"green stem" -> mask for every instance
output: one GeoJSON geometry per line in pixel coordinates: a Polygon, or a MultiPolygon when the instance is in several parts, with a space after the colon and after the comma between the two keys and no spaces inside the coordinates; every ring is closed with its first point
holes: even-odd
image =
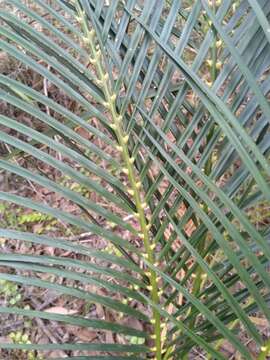
{"type": "MultiPolygon", "coordinates": [[[[111,117],[111,127],[115,133],[119,144],[117,148],[121,153],[124,164],[123,172],[128,176],[129,183],[130,185],[128,191],[130,195],[133,199],[136,207],[136,213],[134,214],[138,220],[140,225],[140,231],[139,235],[144,243],[145,253],[144,255],[151,264],[155,265],[155,244],[151,244],[149,233],[150,227],[151,225],[147,223],[145,212],[147,205],[144,201],[141,194],[141,182],[136,179],[134,168],[134,158],[130,157],[128,146],[128,135],[124,130],[122,122],[122,117],[116,108],[116,96],[111,89],[109,82],[109,77],[103,68],[102,61],[101,52],[95,43],[95,32],[93,29],[89,32],[85,14],[81,8],[77,1],[75,3],[78,16],[77,20],[78,20],[84,33],[84,42],[90,51],[90,61],[95,68],[98,80],[97,81],[102,88],[105,96],[105,103],[103,104],[109,112],[111,117]]],[[[162,350],[161,341],[161,321],[159,312],[153,308],[153,317],[151,322],[154,326],[154,331],[153,338],[155,342],[155,345],[151,352],[155,353],[155,360],[161,360],[161,354],[162,350]]],[[[150,269],[147,274],[148,274],[150,285],[148,288],[150,292],[153,303],[157,304],[159,303],[158,280],[156,273],[150,269]]]]}

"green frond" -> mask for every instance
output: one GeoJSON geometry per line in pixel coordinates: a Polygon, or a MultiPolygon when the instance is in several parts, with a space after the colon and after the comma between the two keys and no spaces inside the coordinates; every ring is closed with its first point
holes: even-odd
{"type": "Polygon", "coordinates": [[[6,9],[0,8],[0,51],[12,58],[19,71],[0,73],[0,97],[3,108],[0,115],[0,174],[10,174],[16,184],[27,183],[30,191],[22,192],[19,186],[8,191],[1,189],[0,243],[17,243],[0,253],[0,282],[26,288],[48,290],[72,299],[104,308],[105,318],[94,317],[86,311],[77,316],[57,313],[1,302],[0,314],[21,319],[36,319],[95,330],[98,335],[96,342],[79,342],[73,339],[57,343],[2,342],[0,347],[5,353],[49,355],[53,350],[60,350],[70,359],[125,359],[186,360],[200,352],[206,359],[225,359],[224,344],[229,344],[238,358],[260,360],[269,357],[269,339],[252,318],[255,312],[269,325],[270,280],[269,273],[270,249],[269,218],[270,196],[270,108],[269,101],[270,3],[266,0],[213,1],[199,0],[182,1],[176,0],[80,0],[30,1],[8,0],[6,9]],[[16,216],[16,208],[47,216],[55,226],[32,232],[28,223],[13,224],[5,219],[4,210],[8,205],[16,216]],[[56,228],[60,224],[74,236],[64,238],[56,228]],[[91,246],[80,243],[79,238],[86,233],[91,246]],[[115,342],[105,343],[103,334],[108,331],[115,342]],[[49,255],[46,251],[32,252],[31,248],[52,249],[49,255]],[[254,345],[254,356],[243,339],[254,345]],[[43,194],[45,189],[51,194],[50,202],[43,194]]]}

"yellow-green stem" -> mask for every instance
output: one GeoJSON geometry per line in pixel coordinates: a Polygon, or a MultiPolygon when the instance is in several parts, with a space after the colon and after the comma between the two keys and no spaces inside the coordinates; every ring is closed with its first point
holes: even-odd
{"type": "MultiPolygon", "coordinates": [[[[121,153],[124,164],[124,171],[128,177],[130,186],[129,192],[135,203],[136,209],[136,216],[140,225],[140,232],[141,238],[144,242],[145,252],[147,259],[151,264],[155,264],[155,256],[154,249],[151,245],[149,234],[149,227],[146,220],[145,211],[147,206],[141,198],[141,182],[136,180],[133,163],[134,159],[130,156],[128,148],[128,135],[124,130],[122,123],[122,116],[117,112],[116,105],[116,96],[112,91],[109,85],[109,79],[103,67],[100,49],[96,47],[94,30],[89,30],[85,15],[77,1],[75,3],[78,16],[78,20],[84,33],[84,45],[87,46],[90,51],[90,61],[94,65],[99,84],[102,86],[105,98],[105,103],[103,104],[109,112],[111,117],[111,126],[115,133],[118,141],[118,148],[121,153]]],[[[151,322],[154,326],[154,337],[155,345],[152,351],[155,355],[155,360],[161,360],[161,354],[162,350],[161,343],[161,321],[159,313],[153,308],[153,317],[151,322]]],[[[150,269],[149,274],[151,299],[155,304],[159,304],[158,283],[157,285],[158,280],[155,272],[150,269]]]]}

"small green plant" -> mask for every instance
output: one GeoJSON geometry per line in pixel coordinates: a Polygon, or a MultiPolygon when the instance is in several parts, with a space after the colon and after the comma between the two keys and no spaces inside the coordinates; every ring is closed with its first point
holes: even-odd
{"type": "Polygon", "coordinates": [[[30,212],[32,213],[21,214],[19,215],[18,220],[18,224],[24,224],[26,225],[32,223],[36,223],[45,222],[49,221],[53,219],[51,216],[38,212],[30,212]]]}
{"type": "Polygon", "coordinates": [[[1,226],[5,226],[12,227],[16,228],[18,225],[18,217],[20,209],[16,208],[17,209],[11,208],[13,207],[8,204],[2,203],[0,205],[0,222],[1,226]]]}
{"type": "MultiPolygon", "coordinates": [[[[11,341],[15,344],[19,344],[22,345],[24,344],[29,345],[33,344],[31,342],[28,334],[21,331],[16,331],[18,332],[13,332],[9,334],[9,337],[11,341]]],[[[34,351],[28,350],[30,351],[22,350],[21,351],[17,351],[17,354],[18,358],[22,359],[24,358],[27,360],[44,360],[46,359],[42,356],[36,355],[36,352],[34,351]]]]}
{"type": "Polygon", "coordinates": [[[145,339],[144,338],[136,337],[137,336],[129,337],[127,335],[126,339],[132,344],[137,345],[141,345],[145,343],[145,339]]]}
{"type": "Polygon", "coordinates": [[[20,294],[18,285],[12,282],[4,280],[0,280],[0,297],[4,297],[5,302],[10,305],[16,305],[20,302],[21,298],[21,294],[20,294]]]}

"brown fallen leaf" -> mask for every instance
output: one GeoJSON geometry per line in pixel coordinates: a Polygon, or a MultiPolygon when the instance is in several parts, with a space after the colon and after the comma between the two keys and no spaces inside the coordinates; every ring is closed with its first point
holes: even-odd
{"type": "Polygon", "coordinates": [[[105,335],[106,343],[115,343],[115,342],[112,332],[106,332],[105,335]]]}
{"type": "Polygon", "coordinates": [[[77,337],[82,341],[89,342],[89,343],[96,339],[97,335],[97,333],[96,331],[85,328],[81,328],[74,326],[68,326],[68,332],[77,337]]]}
{"type": "Polygon", "coordinates": [[[59,306],[54,306],[56,307],[51,307],[47,309],[44,310],[45,312],[57,314],[66,315],[72,315],[77,313],[77,311],[75,310],[67,309],[63,307],[59,306]]]}
{"type": "Polygon", "coordinates": [[[139,320],[132,318],[127,318],[121,323],[124,325],[135,329],[141,331],[143,331],[143,327],[142,322],[139,321],[139,320]]]}
{"type": "Polygon", "coordinates": [[[258,317],[253,317],[251,316],[249,317],[252,322],[257,325],[261,327],[267,327],[268,325],[269,324],[267,319],[260,318],[258,317]]]}
{"type": "Polygon", "coordinates": [[[50,354],[50,358],[66,358],[69,356],[67,355],[66,355],[64,351],[60,350],[55,350],[49,353],[50,354]]]}

